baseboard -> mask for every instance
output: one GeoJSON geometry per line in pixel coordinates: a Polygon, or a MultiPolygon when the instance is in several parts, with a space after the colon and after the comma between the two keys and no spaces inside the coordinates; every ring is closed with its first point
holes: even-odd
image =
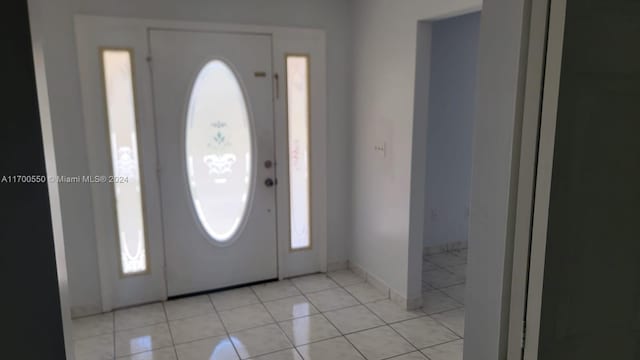
{"type": "Polygon", "coordinates": [[[94,305],[88,305],[84,306],[71,306],[70,309],[71,317],[74,318],[87,317],[85,316],[96,315],[102,313],[102,310],[100,306],[94,305]]]}
{"type": "Polygon", "coordinates": [[[339,271],[340,270],[345,270],[349,268],[349,264],[348,261],[338,261],[334,262],[331,262],[327,263],[327,272],[339,271]]]}
{"type": "Polygon", "coordinates": [[[363,278],[370,284],[380,291],[386,294],[390,300],[407,310],[414,310],[422,307],[422,296],[420,295],[414,298],[408,299],[391,288],[380,278],[370,273],[360,266],[356,264],[349,262],[349,268],[357,275],[363,278]]]}
{"type": "Polygon", "coordinates": [[[379,278],[369,273],[368,272],[366,279],[367,282],[378,290],[384,294],[389,298],[390,297],[391,289],[389,286],[387,286],[385,282],[379,278]]]}
{"type": "MultiPolygon", "coordinates": [[[[349,269],[359,276],[365,279],[365,281],[383,293],[386,294],[389,299],[393,299],[394,293],[396,297],[398,297],[396,293],[380,278],[370,273],[360,266],[349,261],[349,269]]],[[[398,303],[404,307],[404,304],[398,303]]]]}
{"type": "Polygon", "coordinates": [[[358,265],[351,262],[348,263],[348,268],[352,271],[357,275],[365,279],[366,280],[368,273],[362,268],[358,265]]]}
{"type": "Polygon", "coordinates": [[[423,300],[421,295],[414,298],[408,299],[396,292],[392,290],[390,292],[390,299],[395,303],[407,310],[413,310],[420,309],[423,305],[423,300]]]}

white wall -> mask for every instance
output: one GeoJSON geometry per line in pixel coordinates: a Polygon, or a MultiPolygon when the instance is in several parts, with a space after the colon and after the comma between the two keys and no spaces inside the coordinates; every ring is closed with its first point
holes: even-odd
{"type": "MultiPolygon", "coordinates": [[[[328,216],[328,263],[347,261],[350,211],[349,201],[350,171],[350,139],[349,110],[350,96],[348,78],[351,53],[350,36],[351,2],[342,0],[271,0],[267,2],[258,0],[143,0],[136,1],[120,0],[107,1],[97,0],[61,0],[55,2],[40,0],[51,11],[47,14],[45,59],[49,73],[49,84],[54,134],[60,175],[88,175],[87,148],[81,109],[79,78],[72,20],[74,14],[132,17],[271,25],[309,27],[325,29],[327,34],[328,102],[328,216]]],[[[73,184],[60,187],[72,307],[74,314],[92,313],[101,310],[96,246],[92,216],[90,188],[84,185],[73,184]]]]}
{"type": "MultiPolygon", "coordinates": [[[[418,266],[413,272],[419,273],[419,259],[423,241],[421,227],[410,233],[410,191],[412,180],[412,160],[425,162],[426,148],[422,152],[421,159],[412,159],[412,138],[414,126],[414,91],[415,87],[418,21],[443,17],[478,10],[481,6],[481,0],[444,0],[434,1],[412,0],[355,0],[354,16],[353,105],[353,195],[353,235],[350,261],[387,285],[394,294],[409,300],[421,294],[415,292],[416,282],[419,288],[420,279],[410,279],[410,267],[418,266]],[[386,143],[386,157],[382,152],[374,150],[374,146],[386,143]],[[406,261],[411,254],[412,260],[406,261]]],[[[424,189],[424,176],[419,185],[424,189]]],[[[419,222],[423,222],[424,218],[421,211],[419,222]]],[[[420,194],[420,203],[424,203],[424,197],[420,194]]]]}
{"type": "Polygon", "coordinates": [[[464,15],[432,22],[429,99],[426,140],[427,150],[424,242],[425,248],[450,243],[466,243],[468,235],[469,211],[469,199],[471,180],[472,141],[475,112],[475,90],[480,18],[480,12],[464,15]]]}
{"type": "Polygon", "coordinates": [[[519,163],[524,82],[528,36],[528,19],[527,0],[485,0],[482,13],[476,105],[476,125],[474,131],[473,164],[471,198],[468,266],[467,270],[465,338],[464,346],[465,360],[486,360],[505,359],[510,291],[511,270],[519,163]]]}
{"type": "MultiPolygon", "coordinates": [[[[74,40],[72,9],[69,0],[50,1],[44,0],[33,0],[33,6],[41,9],[42,48],[46,67],[52,126],[58,175],[72,176],[79,175],[88,175],[88,169],[84,126],[82,120],[82,113],[76,52],[74,40]]],[[[100,311],[100,287],[98,275],[97,255],[91,206],[92,202],[89,184],[60,184],[59,188],[68,275],[70,298],[73,313],[88,313],[100,311]]]]}

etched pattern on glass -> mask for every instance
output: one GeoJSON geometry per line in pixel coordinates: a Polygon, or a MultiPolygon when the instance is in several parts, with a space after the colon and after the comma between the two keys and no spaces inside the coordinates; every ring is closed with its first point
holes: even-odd
{"type": "Polygon", "coordinates": [[[105,88],[113,174],[117,177],[125,177],[127,181],[114,183],[121,268],[125,275],[140,273],[147,271],[147,259],[139,169],[138,153],[131,53],[126,50],[104,50],[102,54],[103,58],[105,88]]]}
{"type": "Polygon", "coordinates": [[[291,249],[303,249],[311,246],[310,231],[310,191],[309,168],[309,122],[310,118],[309,105],[309,58],[305,56],[297,56],[291,55],[286,57],[287,75],[287,93],[289,148],[290,211],[291,243],[291,249]]]}
{"type": "Polygon", "coordinates": [[[190,193],[200,222],[210,237],[217,242],[226,242],[232,239],[239,229],[246,214],[252,175],[252,148],[249,115],[243,91],[238,79],[231,68],[224,61],[214,60],[205,65],[196,78],[189,101],[186,123],[186,152],[190,193]]]}

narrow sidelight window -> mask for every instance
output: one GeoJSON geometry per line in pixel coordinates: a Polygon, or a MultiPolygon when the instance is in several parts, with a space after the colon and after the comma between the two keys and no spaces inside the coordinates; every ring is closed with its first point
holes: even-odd
{"type": "Polygon", "coordinates": [[[148,268],[142,201],[138,147],[137,142],[136,117],[132,63],[132,51],[125,49],[103,49],[101,53],[103,70],[106,106],[111,153],[113,180],[112,184],[115,197],[119,251],[120,255],[120,269],[122,275],[133,275],[146,272],[148,268]]]}
{"type": "Polygon", "coordinates": [[[290,202],[290,250],[299,250],[311,247],[310,226],[310,139],[309,133],[310,121],[310,81],[309,66],[310,60],[308,55],[286,55],[286,62],[288,129],[290,202]]]}

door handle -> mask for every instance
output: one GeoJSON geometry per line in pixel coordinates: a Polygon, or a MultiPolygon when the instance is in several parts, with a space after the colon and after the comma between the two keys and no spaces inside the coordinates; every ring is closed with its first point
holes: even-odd
{"type": "Polygon", "coordinates": [[[267,178],[264,183],[266,187],[273,187],[275,183],[273,179],[271,178],[267,178]]]}

